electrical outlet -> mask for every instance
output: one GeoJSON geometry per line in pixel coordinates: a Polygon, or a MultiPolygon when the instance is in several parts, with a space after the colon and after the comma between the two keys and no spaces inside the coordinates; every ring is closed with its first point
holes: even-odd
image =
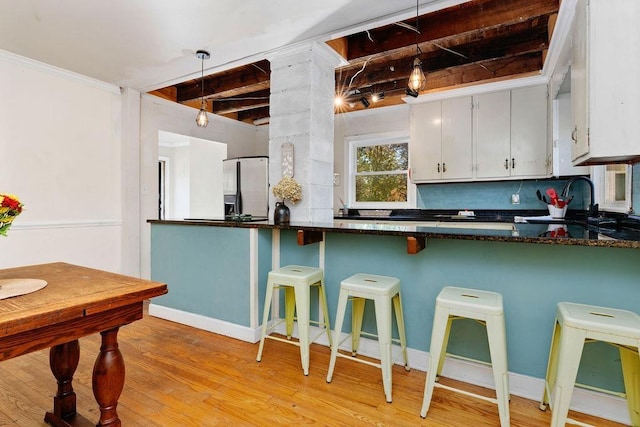
{"type": "Polygon", "coordinates": [[[518,193],[514,194],[512,194],[511,199],[511,203],[514,204],[520,204],[520,197],[518,193]]]}

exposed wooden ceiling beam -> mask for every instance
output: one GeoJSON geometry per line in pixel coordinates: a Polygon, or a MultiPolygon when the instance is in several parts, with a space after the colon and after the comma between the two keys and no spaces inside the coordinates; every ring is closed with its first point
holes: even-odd
{"type": "Polygon", "coordinates": [[[234,112],[245,111],[251,109],[264,107],[269,105],[270,89],[261,91],[243,94],[240,96],[232,98],[220,99],[213,99],[213,112],[217,114],[226,114],[234,112]]]}
{"type": "Polygon", "coordinates": [[[238,111],[238,120],[252,124],[256,119],[269,117],[269,106],[255,109],[242,111],[238,111]]]}
{"type": "MultiPolygon", "coordinates": [[[[419,18],[418,25],[420,32],[418,36],[415,31],[396,25],[391,25],[347,36],[348,48],[348,60],[366,57],[419,43],[440,39],[470,32],[502,26],[509,26],[536,16],[546,16],[558,12],[558,0],[514,0],[506,1],[484,0],[478,0],[448,8],[419,18]]],[[[415,18],[403,22],[415,27],[415,18]]]]}
{"type": "MultiPolygon", "coordinates": [[[[465,45],[456,46],[456,51],[464,55],[464,57],[442,50],[433,51],[420,56],[423,63],[423,71],[430,72],[471,63],[480,64],[486,61],[502,58],[508,58],[527,53],[541,52],[547,48],[546,34],[539,34],[537,39],[530,40],[529,37],[523,37],[523,41],[515,37],[509,38],[500,43],[481,41],[465,45]]],[[[391,81],[401,81],[406,82],[413,64],[414,57],[411,51],[403,57],[392,62],[373,61],[357,71],[353,71],[349,74],[345,74],[344,70],[337,74],[336,86],[339,92],[363,86],[372,86],[391,81]]]]}
{"type": "MultiPolygon", "coordinates": [[[[427,76],[427,92],[497,80],[539,73],[542,67],[544,54],[548,48],[555,17],[559,7],[559,0],[474,0],[420,17],[418,41],[423,68],[427,76]]],[[[404,102],[406,84],[416,52],[416,32],[406,27],[416,24],[415,18],[404,20],[405,25],[389,25],[334,40],[328,44],[349,60],[349,64],[336,70],[336,91],[350,94],[343,111],[353,111],[366,108],[359,99],[365,95],[369,101],[371,93],[385,92],[385,99],[376,103],[370,102],[369,108],[399,104],[404,102]]],[[[204,77],[204,95],[207,100],[207,109],[221,115],[249,123],[269,117],[270,64],[266,59],[258,62],[204,77]]],[[[153,92],[159,96],[199,109],[202,93],[201,78],[153,92]]]]}
{"type": "MultiPolygon", "coordinates": [[[[266,59],[253,64],[240,67],[233,70],[221,73],[209,78],[205,76],[204,89],[205,98],[225,98],[266,89],[270,87],[270,63],[266,59]]],[[[177,86],[177,101],[182,103],[191,100],[200,98],[202,89],[200,80],[194,80],[178,85],[177,86]]]]}

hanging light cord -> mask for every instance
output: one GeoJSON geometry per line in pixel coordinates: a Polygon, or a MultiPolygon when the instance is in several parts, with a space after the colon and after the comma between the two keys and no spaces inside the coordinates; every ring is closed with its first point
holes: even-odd
{"type": "Polygon", "coordinates": [[[419,46],[419,33],[420,35],[419,26],[419,0],[416,0],[416,55],[419,56],[421,52],[419,46]]]}
{"type": "Polygon", "coordinates": [[[204,105],[204,54],[201,59],[201,106],[204,105]]]}

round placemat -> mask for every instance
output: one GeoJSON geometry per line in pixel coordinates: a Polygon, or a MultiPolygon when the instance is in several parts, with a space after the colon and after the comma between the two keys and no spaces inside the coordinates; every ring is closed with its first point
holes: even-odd
{"type": "Polygon", "coordinates": [[[0,279],[0,299],[8,298],[23,295],[34,292],[43,288],[48,284],[45,280],[37,279],[31,279],[27,278],[25,279],[0,279]]]}

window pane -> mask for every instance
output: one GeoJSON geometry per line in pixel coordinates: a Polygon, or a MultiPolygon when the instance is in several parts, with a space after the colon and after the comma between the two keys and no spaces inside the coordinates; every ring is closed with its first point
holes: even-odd
{"type": "Polygon", "coordinates": [[[626,197],[626,175],[627,167],[623,164],[616,164],[612,165],[606,165],[605,173],[606,173],[605,177],[606,187],[605,200],[609,202],[621,201],[625,201],[626,197]]]}
{"type": "Polygon", "coordinates": [[[407,179],[406,174],[391,174],[387,175],[356,176],[356,201],[361,202],[403,202],[407,201],[407,179]]]}
{"type": "Polygon", "coordinates": [[[356,162],[357,172],[376,172],[387,171],[408,170],[408,143],[400,143],[398,144],[392,144],[365,146],[358,147],[356,151],[356,162]]]}

